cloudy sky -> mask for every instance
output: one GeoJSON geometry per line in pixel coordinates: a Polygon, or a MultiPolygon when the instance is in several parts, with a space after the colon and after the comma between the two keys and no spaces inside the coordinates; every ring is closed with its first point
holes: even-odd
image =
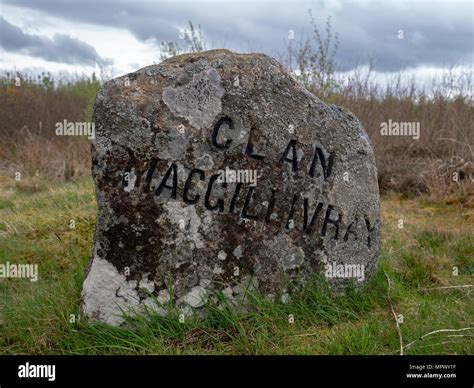
{"type": "Polygon", "coordinates": [[[369,56],[375,58],[376,70],[380,73],[391,73],[403,67],[425,74],[455,65],[472,66],[474,59],[474,1],[433,1],[419,0],[407,2],[385,0],[361,1],[351,0],[275,1],[247,0],[238,2],[221,0],[196,1],[104,0],[0,0],[0,70],[13,69],[37,72],[42,70],[88,74],[98,70],[99,65],[117,76],[160,61],[160,43],[164,41],[180,41],[179,30],[186,27],[189,20],[201,26],[208,49],[222,47],[241,52],[264,52],[278,58],[284,53],[290,30],[294,31],[295,42],[312,31],[307,9],[311,8],[317,23],[324,30],[326,18],[331,17],[333,29],[340,37],[336,60],[341,70],[348,70],[366,62],[369,56]],[[404,39],[399,39],[401,29],[404,39]]]}

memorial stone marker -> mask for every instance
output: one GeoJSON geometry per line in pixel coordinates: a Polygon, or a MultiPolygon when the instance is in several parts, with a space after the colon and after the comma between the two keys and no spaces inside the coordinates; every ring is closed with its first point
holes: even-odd
{"type": "Polygon", "coordinates": [[[123,323],[122,311],[142,311],[146,306],[162,313],[172,294],[173,304],[187,314],[199,313],[210,296],[221,290],[231,302],[241,299],[246,287],[256,287],[265,294],[286,301],[290,288],[303,285],[314,273],[323,272],[334,290],[341,290],[351,281],[361,286],[374,272],[379,255],[380,235],[379,194],[374,156],[369,139],[357,118],[349,112],[334,105],[328,106],[304,88],[274,59],[262,54],[236,54],[224,49],[181,55],[106,83],[98,93],[94,110],[96,134],[92,146],[92,169],[99,211],[92,254],[82,291],[81,310],[86,316],[115,325],[123,323]]]}

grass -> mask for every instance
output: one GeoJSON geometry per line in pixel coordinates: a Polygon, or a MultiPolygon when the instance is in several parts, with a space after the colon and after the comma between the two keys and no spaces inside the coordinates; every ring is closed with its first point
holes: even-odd
{"type": "Polygon", "coordinates": [[[177,314],[164,317],[151,314],[130,319],[128,328],[114,328],[107,325],[78,319],[78,306],[84,271],[90,253],[96,214],[93,184],[90,178],[68,183],[47,183],[36,178],[26,178],[19,182],[0,176],[0,263],[39,263],[40,278],[38,282],[21,279],[0,279],[0,354],[398,354],[400,346],[395,323],[390,307],[386,274],[391,280],[390,300],[396,313],[403,321],[400,326],[405,344],[416,341],[404,350],[406,354],[474,354],[474,329],[456,332],[439,332],[420,339],[422,335],[440,329],[459,329],[474,326],[474,305],[469,288],[438,288],[472,284],[474,241],[474,209],[455,204],[432,202],[424,198],[406,199],[393,195],[384,196],[382,201],[383,239],[379,269],[367,286],[360,290],[349,290],[346,296],[333,295],[317,278],[287,304],[271,302],[258,295],[249,295],[253,308],[239,317],[231,306],[221,309],[209,304],[207,319],[199,321],[188,319],[181,323],[177,314]],[[71,220],[75,220],[75,228],[71,228],[71,220]]]}

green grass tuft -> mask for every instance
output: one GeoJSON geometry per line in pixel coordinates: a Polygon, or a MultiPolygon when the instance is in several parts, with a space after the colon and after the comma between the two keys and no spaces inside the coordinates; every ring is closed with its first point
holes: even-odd
{"type": "Polygon", "coordinates": [[[473,330],[456,333],[441,333],[419,340],[422,335],[437,329],[473,327],[474,304],[467,289],[432,289],[437,287],[472,284],[474,242],[469,227],[471,221],[454,206],[444,206],[438,209],[447,225],[464,222],[466,226],[455,230],[438,222],[431,222],[433,205],[417,200],[383,199],[383,242],[380,262],[377,272],[363,289],[350,288],[345,295],[334,295],[318,275],[302,290],[293,294],[288,304],[272,301],[257,293],[248,292],[245,312],[227,303],[222,295],[207,304],[205,318],[180,320],[179,312],[172,310],[166,318],[151,311],[139,316],[127,316],[127,327],[116,328],[84,319],[78,320],[78,307],[84,272],[90,254],[96,214],[93,186],[90,179],[59,185],[48,184],[40,191],[25,190],[16,186],[0,189],[0,262],[39,263],[40,277],[38,282],[16,279],[0,279],[0,354],[397,354],[400,346],[388,298],[387,274],[391,280],[390,300],[396,313],[402,316],[401,330],[406,344],[415,341],[404,353],[411,354],[473,354],[473,330]],[[396,224],[399,214],[409,213],[415,207],[418,212],[405,229],[397,229],[396,224]],[[452,275],[455,265],[459,268],[459,275],[452,275]],[[75,220],[75,228],[70,228],[70,219],[75,220]]]}

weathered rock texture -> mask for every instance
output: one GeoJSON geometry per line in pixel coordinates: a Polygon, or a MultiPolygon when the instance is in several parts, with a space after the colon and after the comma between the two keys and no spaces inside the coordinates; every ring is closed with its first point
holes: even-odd
{"type": "Polygon", "coordinates": [[[291,287],[301,285],[315,272],[323,271],[334,288],[340,289],[351,280],[362,285],[374,271],[378,257],[380,240],[379,195],[374,157],[368,137],[357,118],[347,111],[336,106],[328,106],[306,90],[275,60],[262,54],[236,54],[223,49],[201,53],[182,55],[106,83],[97,96],[94,112],[96,135],[92,148],[93,172],[99,209],[93,252],[82,291],[82,312],[90,317],[116,325],[122,322],[121,311],[139,311],[145,306],[158,309],[156,301],[167,304],[172,289],[174,305],[188,313],[200,310],[211,293],[221,290],[230,300],[239,299],[250,281],[264,293],[286,300],[291,287]],[[243,172],[238,183],[229,174],[224,182],[219,172],[225,169],[243,172]],[[256,181],[245,181],[254,171],[258,172],[256,181]]]}

